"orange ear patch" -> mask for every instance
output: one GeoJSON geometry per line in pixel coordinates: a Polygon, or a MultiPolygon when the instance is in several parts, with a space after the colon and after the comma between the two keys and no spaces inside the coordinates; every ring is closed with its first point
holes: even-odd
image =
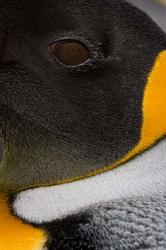
{"type": "Polygon", "coordinates": [[[8,207],[7,196],[5,195],[0,193],[0,250],[42,250],[47,239],[45,232],[30,225],[24,223],[19,219],[15,217],[11,214],[9,206],[8,207]]]}
{"type": "Polygon", "coordinates": [[[149,77],[147,86],[146,86],[144,99],[143,106],[143,121],[142,136],[140,144],[142,145],[142,149],[143,149],[152,144],[157,140],[166,134],[166,51],[163,51],[158,57],[155,64],[153,69],[149,77]]]}
{"type": "Polygon", "coordinates": [[[145,89],[143,102],[142,106],[143,118],[143,122],[140,141],[137,146],[126,155],[119,163],[122,163],[128,160],[135,155],[143,151],[148,148],[161,138],[166,135],[166,51],[162,51],[159,55],[151,72],[148,78],[148,81],[145,89]]]}

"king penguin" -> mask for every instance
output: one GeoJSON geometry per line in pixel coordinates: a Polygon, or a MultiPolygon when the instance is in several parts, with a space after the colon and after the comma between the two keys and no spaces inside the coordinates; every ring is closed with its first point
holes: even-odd
{"type": "Polygon", "coordinates": [[[0,250],[60,250],[79,249],[85,250],[144,249],[166,249],[166,223],[162,221],[163,228],[156,218],[166,215],[165,201],[166,178],[166,34],[144,13],[126,1],[122,0],[49,0],[23,1],[0,0],[0,134],[3,147],[3,156],[0,167],[0,250]],[[142,232],[134,238],[135,233],[142,230],[138,220],[143,220],[142,229],[146,224],[147,236],[142,232]],[[119,230],[126,231],[127,225],[131,234],[120,234],[119,230]],[[128,223],[122,223],[123,214],[128,223]],[[153,230],[148,229],[153,224],[153,230]]]}

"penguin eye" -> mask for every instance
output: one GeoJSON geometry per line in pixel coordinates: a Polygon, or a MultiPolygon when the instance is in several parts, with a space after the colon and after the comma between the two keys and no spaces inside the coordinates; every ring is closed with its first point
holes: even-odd
{"type": "Polygon", "coordinates": [[[71,66],[77,66],[82,64],[86,62],[90,59],[90,52],[88,48],[85,45],[78,41],[74,40],[60,40],[62,41],[58,41],[50,45],[49,48],[50,52],[54,59],[55,59],[59,62],[64,65],[71,66]]]}

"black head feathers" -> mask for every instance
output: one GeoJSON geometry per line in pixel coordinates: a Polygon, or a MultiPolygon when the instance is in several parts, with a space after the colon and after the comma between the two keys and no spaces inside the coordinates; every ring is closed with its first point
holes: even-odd
{"type": "MultiPolygon", "coordinates": [[[[80,0],[74,1],[66,0],[6,1],[0,0],[0,21],[1,30],[0,39],[0,120],[1,138],[4,145],[4,154],[0,170],[0,186],[5,189],[20,190],[30,187],[57,184],[76,180],[107,171],[119,165],[150,146],[163,136],[166,131],[166,122],[161,114],[155,113],[153,117],[147,118],[147,113],[154,109],[154,100],[157,89],[155,84],[166,62],[166,36],[150,18],[127,2],[120,0],[80,0]],[[155,125],[158,119],[162,120],[163,127],[155,125]],[[7,60],[3,60],[7,54],[13,55],[7,60]],[[155,66],[158,61],[161,66],[157,70],[155,66]],[[151,87],[148,80],[152,74],[151,87]],[[2,39],[6,33],[8,38],[2,39]],[[144,101],[149,106],[144,107],[144,101]],[[148,128],[150,123],[153,129],[148,128]],[[153,100],[149,101],[150,96],[153,100]]],[[[161,110],[165,97],[162,97],[157,110],[161,110]]],[[[163,84],[164,78],[157,85],[163,84]]]]}

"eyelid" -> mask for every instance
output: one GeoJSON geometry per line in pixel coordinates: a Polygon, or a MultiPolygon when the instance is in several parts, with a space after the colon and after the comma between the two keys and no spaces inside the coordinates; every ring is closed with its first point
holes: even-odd
{"type": "Polygon", "coordinates": [[[65,71],[68,72],[74,73],[81,72],[88,72],[88,71],[97,69],[102,68],[108,66],[115,70],[119,71],[121,67],[122,69],[122,64],[123,62],[121,58],[117,57],[108,57],[106,58],[99,58],[96,60],[92,60],[87,63],[83,65],[71,68],[66,68],[65,71]]]}

